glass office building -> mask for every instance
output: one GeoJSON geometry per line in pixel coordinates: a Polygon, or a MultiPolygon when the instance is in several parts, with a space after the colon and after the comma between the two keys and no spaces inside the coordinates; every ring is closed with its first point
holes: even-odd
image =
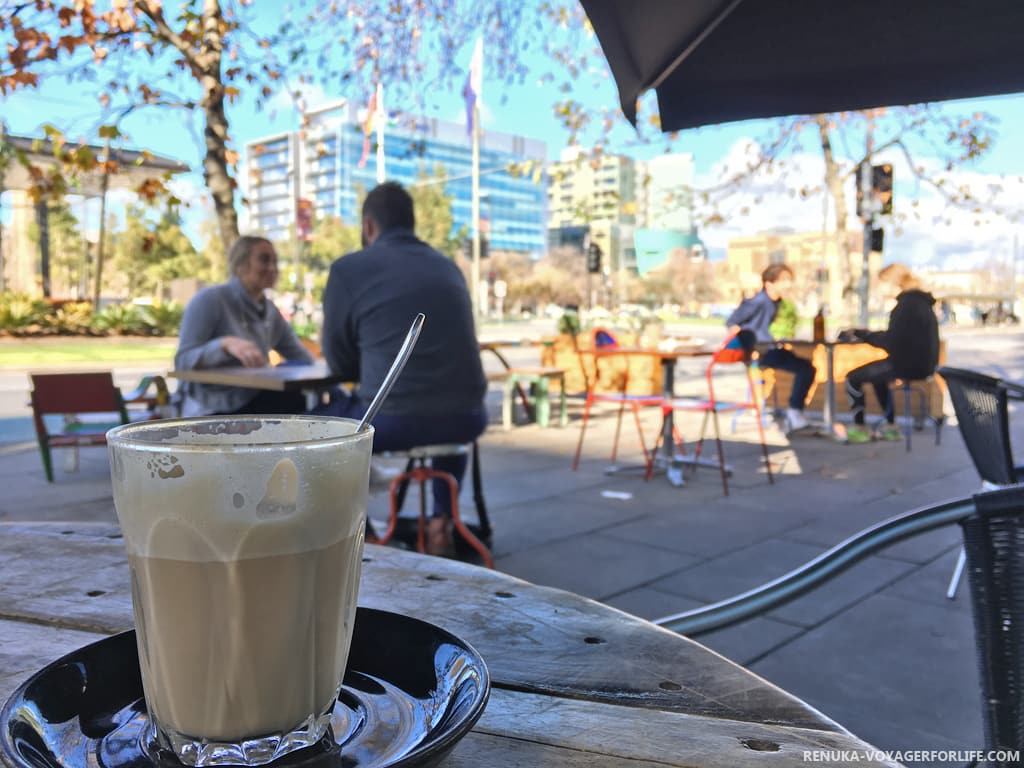
{"type": "MultiPolygon", "coordinates": [[[[247,144],[242,186],[248,201],[246,227],[274,239],[286,238],[295,221],[300,200],[309,200],[316,216],[338,215],[345,223],[358,224],[360,197],[376,185],[376,134],[371,136],[369,156],[360,168],[364,152],[363,111],[346,101],[307,113],[309,124],[305,131],[270,136],[247,144]]],[[[538,257],[546,250],[547,184],[542,172],[547,153],[544,142],[488,130],[481,137],[481,229],[490,239],[490,249],[522,252],[538,257]]],[[[438,167],[443,167],[445,193],[452,198],[453,236],[471,233],[471,142],[465,125],[434,119],[406,118],[389,122],[384,131],[385,176],[408,187],[432,180],[438,167]]]]}

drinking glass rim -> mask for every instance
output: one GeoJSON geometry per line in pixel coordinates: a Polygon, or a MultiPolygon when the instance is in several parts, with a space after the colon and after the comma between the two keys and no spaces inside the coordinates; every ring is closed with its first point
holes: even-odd
{"type": "Polygon", "coordinates": [[[243,415],[217,415],[142,421],[119,425],[107,431],[106,436],[108,444],[115,447],[143,451],[164,451],[204,453],[217,451],[224,452],[253,452],[286,451],[304,448],[335,446],[364,439],[374,433],[372,424],[363,431],[300,440],[237,442],[245,433],[210,433],[210,437],[221,436],[226,439],[193,443],[151,439],[146,439],[145,435],[187,426],[233,421],[347,423],[358,426],[359,420],[351,418],[302,414],[247,414],[243,415]]]}

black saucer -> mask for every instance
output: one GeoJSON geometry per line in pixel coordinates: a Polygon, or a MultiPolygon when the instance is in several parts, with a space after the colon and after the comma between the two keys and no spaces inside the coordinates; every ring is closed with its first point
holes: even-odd
{"type": "MultiPolygon", "coordinates": [[[[480,718],[489,694],[489,675],[482,659],[472,647],[441,628],[403,615],[359,607],[343,689],[332,715],[332,735],[316,746],[297,751],[272,764],[276,768],[375,768],[436,765],[480,718]]],[[[48,665],[16,690],[0,714],[0,761],[12,768],[149,768],[162,764],[180,765],[175,759],[152,758],[142,749],[141,736],[149,726],[142,690],[134,630],[90,644],[48,665]]]]}

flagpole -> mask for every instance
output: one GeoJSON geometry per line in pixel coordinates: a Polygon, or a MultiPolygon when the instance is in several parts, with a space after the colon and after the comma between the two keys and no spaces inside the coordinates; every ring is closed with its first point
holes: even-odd
{"type": "Polygon", "coordinates": [[[383,183],[386,179],[384,144],[384,132],[385,112],[383,102],[383,91],[382,82],[378,80],[376,95],[376,134],[377,142],[376,165],[376,179],[378,184],[383,183]]]}
{"type": "Polygon", "coordinates": [[[476,98],[473,103],[472,112],[472,208],[471,212],[473,237],[472,242],[471,291],[474,316],[478,323],[481,316],[480,278],[481,241],[480,222],[480,142],[479,119],[479,102],[476,98]]]}

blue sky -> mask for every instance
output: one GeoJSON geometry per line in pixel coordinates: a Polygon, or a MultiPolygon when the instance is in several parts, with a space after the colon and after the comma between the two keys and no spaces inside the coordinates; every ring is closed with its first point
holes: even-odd
{"type": "MultiPolygon", "coordinates": [[[[794,203],[787,190],[821,184],[820,151],[812,140],[796,150],[787,176],[756,179],[747,192],[740,190],[730,206],[727,224],[701,233],[715,252],[721,253],[729,237],[779,225],[801,230],[822,228],[822,198],[794,203]]],[[[910,173],[900,174],[899,158],[891,158],[897,165],[896,206],[917,197],[924,202],[925,218],[893,230],[889,242],[895,256],[923,263],[943,261],[958,254],[981,254],[1007,249],[1017,225],[1005,222],[979,224],[959,216],[948,217],[933,194],[910,180],[910,173]]],[[[547,143],[549,157],[556,159],[568,136],[553,114],[552,105],[560,96],[553,84],[539,84],[540,75],[551,66],[535,53],[526,61],[532,70],[522,85],[506,86],[484,68],[484,126],[541,139],[547,143]]],[[[0,112],[10,131],[19,134],[39,134],[42,125],[53,122],[71,137],[95,139],[99,110],[95,97],[82,83],[69,85],[62,78],[44,79],[39,88],[0,97],[0,112]]],[[[1018,128],[1024,121],[1024,96],[1018,95],[950,103],[942,108],[949,114],[989,113],[998,120],[998,138],[990,152],[963,170],[970,183],[988,184],[1002,176],[1024,177],[1024,138],[1018,128]]],[[[741,156],[746,145],[770,135],[773,121],[751,121],[685,131],[671,145],[671,150],[694,154],[697,187],[710,186],[741,156]]],[[[197,115],[151,108],[129,117],[123,124],[130,145],[173,157],[200,169],[202,127],[197,115]]],[[[272,100],[270,108],[258,112],[245,96],[228,109],[236,148],[265,134],[295,129],[299,117],[289,97],[282,95],[272,100]]],[[[578,81],[572,95],[594,114],[617,103],[616,91],[601,62],[578,81]]],[[[605,149],[642,158],[667,150],[666,140],[648,130],[644,139],[620,117],[605,149]]],[[[452,120],[461,120],[464,113],[458,86],[450,92],[433,93],[420,104],[398,103],[384,95],[389,110],[417,112],[452,120]]],[[[313,85],[305,91],[308,107],[347,96],[362,101],[366,94],[328,93],[313,85]]],[[[202,180],[198,171],[181,186],[192,198],[201,198],[202,180]]],[[[192,233],[203,209],[198,201],[186,215],[192,233]]],[[[919,160],[927,165],[932,158],[927,147],[915,147],[919,160]]],[[[1011,193],[1024,209],[1024,199],[1015,185],[1011,193]]],[[[463,53],[466,67],[472,46],[469,40],[463,53]]]]}

